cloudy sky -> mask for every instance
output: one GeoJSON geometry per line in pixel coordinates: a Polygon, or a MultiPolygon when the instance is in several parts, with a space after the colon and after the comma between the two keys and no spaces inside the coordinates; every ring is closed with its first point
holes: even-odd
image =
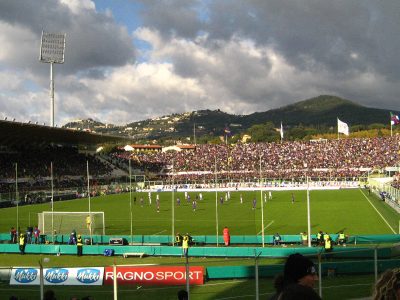
{"type": "Polygon", "coordinates": [[[204,109],[220,109],[229,113],[244,114],[276,108],[323,94],[337,95],[367,106],[399,110],[400,80],[400,0],[134,0],[0,0],[0,117],[50,124],[49,64],[38,62],[41,32],[66,32],[65,64],[55,64],[55,123],[61,125],[74,119],[91,118],[106,123],[123,124],[169,114],[204,109]]]}

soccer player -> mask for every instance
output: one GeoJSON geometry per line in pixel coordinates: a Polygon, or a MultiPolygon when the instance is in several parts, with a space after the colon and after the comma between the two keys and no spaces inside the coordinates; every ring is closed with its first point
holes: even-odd
{"type": "Polygon", "coordinates": [[[199,194],[199,200],[202,201],[203,200],[203,196],[201,192],[199,194]]]}
{"type": "Polygon", "coordinates": [[[269,200],[273,199],[272,198],[272,192],[270,191],[269,190],[268,195],[269,200]]]}
{"type": "Polygon", "coordinates": [[[291,199],[292,205],[295,201],[295,197],[293,191],[291,194],[291,199]]]}
{"type": "Polygon", "coordinates": [[[153,204],[152,203],[152,200],[151,191],[149,191],[148,194],[149,205],[153,204]]]}
{"type": "Polygon", "coordinates": [[[197,202],[195,198],[192,203],[193,212],[194,211],[196,211],[197,206],[197,202]]]}
{"type": "Polygon", "coordinates": [[[254,197],[252,203],[253,206],[252,207],[253,211],[256,207],[256,197],[254,197]]]}
{"type": "Polygon", "coordinates": [[[220,196],[220,204],[223,205],[224,199],[223,201],[223,196],[220,196]]]}
{"type": "Polygon", "coordinates": [[[243,204],[243,196],[244,195],[240,194],[240,203],[243,204]]]}
{"type": "Polygon", "coordinates": [[[89,214],[86,218],[86,225],[87,229],[90,229],[91,225],[91,218],[89,214]]]}
{"type": "Polygon", "coordinates": [[[181,202],[179,195],[176,200],[177,202],[177,206],[180,206],[181,202]]]}

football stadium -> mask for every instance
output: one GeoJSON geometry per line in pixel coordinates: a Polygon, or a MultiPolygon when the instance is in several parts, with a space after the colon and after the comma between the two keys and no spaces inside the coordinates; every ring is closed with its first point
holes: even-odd
{"type": "Polygon", "coordinates": [[[392,136],[309,141],[286,141],[274,143],[218,144],[204,144],[168,147],[131,144],[125,138],[8,121],[0,121],[1,156],[0,233],[0,286],[2,299],[39,299],[50,290],[60,299],[175,299],[178,293],[186,291],[191,299],[265,299],[274,295],[274,279],[282,273],[287,256],[299,253],[313,262],[318,281],[314,289],[324,299],[347,299],[371,296],[373,284],[383,271],[400,266],[399,170],[400,137],[396,134],[392,136]],[[112,150],[105,152],[100,146],[113,143],[112,150]]]}

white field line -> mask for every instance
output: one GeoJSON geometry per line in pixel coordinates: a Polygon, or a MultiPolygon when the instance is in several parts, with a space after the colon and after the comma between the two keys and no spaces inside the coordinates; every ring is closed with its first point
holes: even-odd
{"type": "Polygon", "coordinates": [[[345,287],[362,286],[370,286],[374,284],[372,283],[362,283],[358,284],[353,284],[341,285],[327,286],[323,286],[323,289],[338,288],[345,287]]]}
{"type": "Polygon", "coordinates": [[[362,189],[359,189],[363,196],[367,199],[370,204],[375,210],[379,215],[392,231],[395,235],[396,233],[396,232],[390,225],[387,221],[377,209],[368,198],[361,190],[362,189]]]}
{"type": "MultiPolygon", "coordinates": [[[[273,221],[269,221],[271,222],[267,224],[264,228],[264,230],[270,226],[274,223],[274,220],[271,220],[273,221]]],[[[262,229],[261,231],[256,234],[258,235],[262,233],[262,229]]]]}
{"type": "MultiPolygon", "coordinates": [[[[213,283],[209,284],[209,283],[202,285],[196,285],[196,288],[206,288],[211,286],[226,285],[238,284],[239,283],[246,282],[246,280],[234,280],[230,281],[221,283],[213,283]]],[[[163,290],[177,289],[175,288],[177,287],[151,287],[149,286],[147,287],[142,288],[142,291],[163,290]]],[[[136,291],[128,290],[119,290],[119,292],[125,292],[129,293],[134,292],[136,291]]],[[[1,288],[0,290],[1,292],[1,288]]]]}
{"type": "Polygon", "coordinates": [[[162,230],[162,231],[152,234],[153,235],[157,235],[166,231],[168,230],[162,230]]]}

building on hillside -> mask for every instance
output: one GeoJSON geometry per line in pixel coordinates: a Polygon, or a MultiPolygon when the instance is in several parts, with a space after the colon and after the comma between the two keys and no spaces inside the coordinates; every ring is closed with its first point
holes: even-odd
{"type": "Polygon", "coordinates": [[[135,144],[131,145],[127,145],[123,148],[125,151],[140,152],[158,152],[162,151],[162,146],[158,145],[150,145],[146,144],[144,145],[135,144]]]}

